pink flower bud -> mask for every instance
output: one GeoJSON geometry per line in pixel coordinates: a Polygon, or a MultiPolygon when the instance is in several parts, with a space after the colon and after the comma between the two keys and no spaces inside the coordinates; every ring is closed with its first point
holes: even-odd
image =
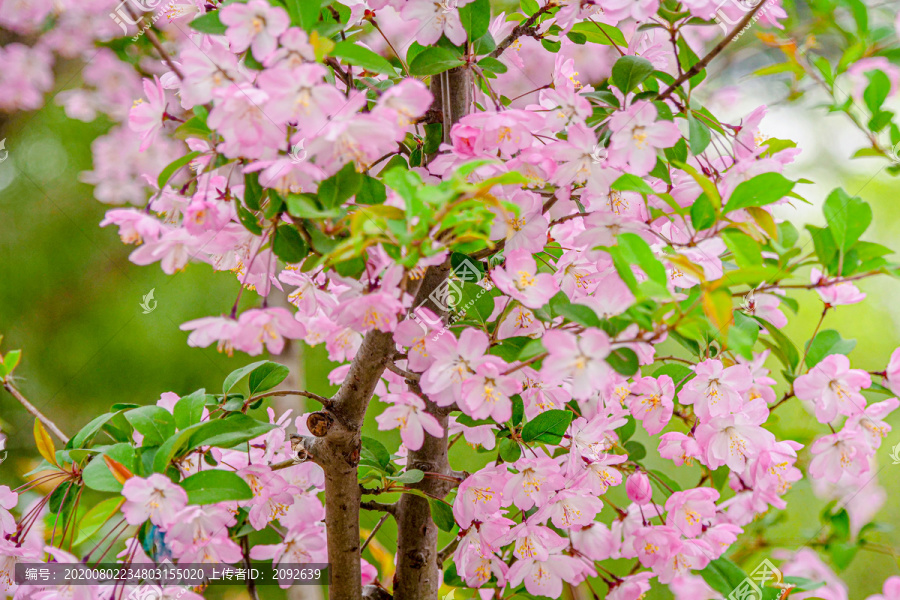
{"type": "Polygon", "coordinates": [[[651,501],[652,495],[652,488],[648,476],[642,471],[638,470],[627,478],[626,485],[626,491],[629,499],[639,505],[644,505],[651,501]]]}

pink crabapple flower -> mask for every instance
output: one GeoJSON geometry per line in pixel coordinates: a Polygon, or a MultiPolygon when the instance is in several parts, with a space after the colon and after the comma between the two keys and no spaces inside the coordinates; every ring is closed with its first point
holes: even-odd
{"type": "Polygon", "coordinates": [[[508,421],[512,414],[512,404],[511,397],[522,391],[522,383],[514,377],[502,373],[498,363],[492,362],[484,362],[476,367],[474,374],[462,382],[461,391],[460,408],[467,414],[476,419],[491,418],[500,423],[508,421]]]}
{"type": "Polygon", "coordinates": [[[632,174],[640,176],[647,175],[656,164],[656,148],[669,148],[676,143],[680,137],[680,132],[674,123],[666,121],[657,121],[657,108],[650,103],[645,101],[639,101],[632,104],[627,110],[618,112],[611,117],[609,125],[613,133],[610,139],[609,153],[612,165],[621,168],[627,167],[632,174]]]}
{"type": "Polygon", "coordinates": [[[892,353],[884,374],[885,384],[894,394],[900,396],[900,348],[896,348],[892,353]]]}
{"type": "Polygon", "coordinates": [[[866,296],[851,282],[838,280],[830,284],[828,278],[818,268],[812,268],[810,276],[811,283],[817,286],[815,289],[825,304],[831,306],[837,306],[855,304],[864,300],[866,296]]]}
{"type": "Polygon", "coordinates": [[[710,488],[696,488],[691,490],[674,492],[666,501],[665,507],[668,514],[667,523],[679,530],[682,534],[688,537],[697,537],[702,531],[704,522],[710,521],[716,514],[715,502],[719,497],[719,492],[710,488]]]}
{"type": "Polygon", "coordinates": [[[641,421],[648,434],[655,435],[660,432],[671,419],[674,409],[673,399],[675,391],[675,387],[671,377],[667,375],[661,375],[658,379],[653,377],[644,377],[635,382],[631,387],[631,395],[626,401],[633,417],[641,421]]]}
{"type": "Polygon", "coordinates": [[[522,303],[526,307],[534,309],[542,307],[557,293],[558,289],[554,277],[548,273],[538,273],[536,262],[530,253],[525,250],[515,250],[507,254],[504,267],[498,267],[490,272],[491,279],[501,291],[522,303]]]}
{"type": "Polygon", "coordinates": [[[534,458],[521,458],[514,464],[519,473],[511,474],[503,490],[503,495],[506,501],[511,501],[518,509],[527,510],[535,506],[543,506],[554,493],[565,486],[566,480],[561,473],[559,466],[554,459],[540,455],[534,458]]]}
{"type": "Polygon", "coordinates": [[[544,346],[548,349],[548,355],[543,362],[541,373],[545,381],[560,381],[569,377],[573,397],[577,399],[587,399],[595,390],[604,388],[611,376],[612,369],[604,359],[609,355],[611,350],[608,336],[602,331],[590,329],[577,336],[568,332],[553,330],[547,331],[543,337],[544,346]]]}
{"type": "Polygon", "coordinates": [[[812,477],[825,479],[831,482],[837,482],[845,475],[856,479],[870,469],[868,458],[873,452],[859,431],[845,429],[834,434],[824,436],[815,441],[810,447],[810,451],[814,456],[809,465],[809,472],[812,477]]]}
{"type": "Polygon", "coordinates": [[[152,474],[148,478],[132,477],[125,482],[122,491],[125,501],[122,507],[122,512],[127,522],[131,525],[142,525],[148,518],[155,525],[164,529],[172,523],[174,518],[187,504],[187,494],[184,489],[173,483],[167,476],[160,474],[152,474]]]}
{"type": "Polygon", "coordinates": [[[866,407],[866,400],[859,390],[871,386],[871,377],[866,371],[850,368],[849,358],[841,354],[833,354],[826,357],[812,368],[808,373],[797,378],[794,383],[794,391],[799,399],[814,402],[816,419],[822,423],[830,423],[839,414],[850,416],[860,413],[866,407]]]}
{"type": "Polygon", "coordinates": [[[144,79],[143,86],[147,99],[146,103],[139,98],[129,112],[128,123],[130,128],[134,131],[140,133],[141,139],[140,151],[142,152],[154,142],[163,125],[166,106],[165,92],[158,78],[154,76],[154,80],[144,79]]]}
{"type": "Polygon", "coordinates": [[[694,366],[695,377],[686,384],[679,396],[679,401],[683,404],[693,404],[696,415],[703,421],[715,417],[737,412],[743,404],[742,394],[751,386],[752,380],[749,369],[743,365],[735,365],[725,368],[721,361],[714,359],[708,359],[694,366]]]}
{"type": "Polygon", "coordinates": [[[409,391],[397,394],[390,394],[383,397],[382,401],[393,404],[376,417],[379,430],[391,430],[399,427],[402,441],[409,450],[419,450],[423,445],[425,431],[434,437],[441,438],[444,432],[442,427],[434,416],[425,411],[425,401],[409,391]]]}
{"type": "Polygon", "coordinates": [[[263,0],[250,0],[247,4],[233,3],[222,7],[219,13],[220,21],[227,26],[225,35],[231,45],[232,52],[242,52],[250,48],[254,57],[259,61],[263,61],[276,49],[278,37],[287,30],[290,25],[290,19],[286,11],[263,0]]]}
{"type": "Polygon", "coordinates": [[[636,470],[633,474],[628,477],[626,481],[626,490],[628,498],[633,502],[639,505],[644,505],[651,501],[652,495],[652,489],[650,481],[646,473],[640,470],[636,470]]]}

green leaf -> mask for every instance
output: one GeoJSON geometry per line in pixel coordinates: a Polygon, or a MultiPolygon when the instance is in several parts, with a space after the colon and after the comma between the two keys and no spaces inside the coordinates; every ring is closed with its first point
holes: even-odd
{"type": "Polygon", "coordinates": [[[367,463],[371,466],[376,466],[382,470],[386,469],[389,464],[391,459],[390,454],[384,445],[379,441],[371,437],[361,436],[361,449],[360,456],[361,464],[367,463]]]}
{"type": "Polygon", "coordinates": [[[276,233],[273,244],[273,252],[286,263],[293,264],[299,263],[309,254],[309,247],[296,228],[286,224],[282,224],[277,227],[276,233]]]}
{"type": "Polygon", "coordinates": [[[620,30],[613,26],[602,23],[596,22],[583,22],[577,23],[572,27],[570,31],[585,36],[587,42],[596,43],[604,45],[612,45],[627,46],[628,44],[620,30]]]}
{"type": "Polygon", "coordinates": [[[710,228],[715,225],[717,216],[716,211],[707,195],[703,192],[690,207],[691,223],[696,231],[702,231],[710,228]]]}
{"type": "Polygon", "coordinates": [[[612,366],[615,371],[620,374],[629,377],[636,374],[639,369],[639,363],[637,355],[632,349],[625,347],[620,347],[612,351],[606,358],[606,362],[612,366]]]}
{"type": "Polygon", "coordinates": [[[873,70],[866,73],[869,83],[863,94],[864,101],[873,115],[880,113],[882,107],[887,99],[892,87],[891,82],[887,75],[880,70],[873,70]]]}
{"type": "Polygon", "coordinates": [[[598,328],[602,326],[602,322],[591,307],[575,303],[571,303],[554,307],[554,312],[559,315],[575,323],[588,327],[593,327],[598,328]]]}
{"type": "MultiPolygon", "coordinates": [[[[374,205],[383,204],[386,199],[386,188],[384,183],[377,179],[368,175],[364,175],[359,189],[356,195],[355,200],[357,204],[368,205],[374,205]]],[[[426,131],[430,125],[426,125],[426,131]]]]}
{"type": "Polygon", "coordinates": [[[289,368],[276,362],[266,361],[250,373],[249,383],[251,395],[267,391],[275,387],[283,381],[289,376],[290,372],[289,368]]]}
{"type": "Polygon", "coordinates": [[[130,443],[120,443],[105,448],[102,453],[94,456],[82,472],[82,479],[87,488],[103,492],[120,492],[123,487],[110,470],[103,458],[104,454],[121,464],[134,473],[136,458],[135,450],[130,443]]]}
{"type": "Polygon", "coordinates": [[[442,47],[428,47],[417,55],[415,57],[409,65],[410,73],[414,76],[423,76],[434,75],[448,70],[463,65],[464,61],[456,54],[450,50],[442,47]]]}
{"type": "Polygon", "coordinates": [[[319,12],[321,7],[319,0],[286,0],[287,9],[291,19],[291,24],[300,27],[308,32],[312,30],[318,21],[319,12]]]}
{"type": "Polygon", "coordinates": [[[356,171],[355,165],[351,162],[346,165],[336,174],[320,183],[318,189],[318,198],[324,208],[329,209],[340,205],[353,196],[359,191],[362,185],[362,175],[356,171]]]}
{"type": "Polygon", "coordinates": [[[159,406],[151,405],[124,412],[125,417],[135,430],[144,436],[143,446],[155,446],[161,444],[175,432],[175,420],[173,415],[159,406]]]}
{"type": "Polygon", "coordinates": [[[633,435],[636,429],[636,420],[631,416],[626,417],[626,423],[618,429],[616,430],[620,443],[624,443],[633,435]]]}
{"type": "MultiPolygon", "coordinates": [[[[332,56],[340,59],[349,64],[361,67],[366,70],[377,73],[389,75],[396,75],[396,70],[387,59],[364,47],[353,41],[348,40],[335,43],[334,48],[328,53],[332,56]]],[[[304,3],[310,0],[302,0],[304,3]]]]}
{"type": "Polygon", "coordinates": [[[514,463],[521,457],[522,453],[521,447],[519,445],[516,441],[510,438],[505,438],[499,441],[499,457],[504,461],[510,463],[514,463]]]}
{"type": "Polygon", "coordinates": [[[420,482],[424,477],[424,472],[417,469],[407,469],[397,476],[389,476],[387,479],[403,484],[411,484],[420,482]]]}
{"type": "Polygon", "coordinates": [[[274,424],[264,423],[241,413],[232,413],[226,418],[207,421],[191,426],[167,439],[159,448],[154,458],[153,469],[157,472],[164,472],[171,460],[181,452],[193,449],[200,446],[211,446],[225,448],[231,448],[260,436],[275,428],[274,424]]]}
{"type": "Polygon", "coordinates": [[[468,35],[468,40],[473,41],[478,39],[487,33],[490,23],[491,11],[490,0],[476,0],[463,6],[458,9],[459,19],[468,35]]]}
{"type": "Polygon", "coordinates": [[[262,187],[259,183],[259,172],[244,173],[244,202],[249,209],[254,210],[259,210],[261,205],[262,195],[263,191],[262,187]]]}
{"type": "Polygon", "coordinates": [[[759,326],[757,322],[751,318],[746,316],[741,311],[735,311],[734,316],[735,324],[728,330],[727,337],[727,347],[748,360],[753,360],[753,354],[752,350],[757,340],[759,333],[759,326]]]}
{"type": "Polygon", "coordinates": [[[654,70],[652,64],[646,59],[631,55],[627,55],[619,58],[612,68],[612,83],[625,94],[630,92],[647,78],[654,70]]]}
{"type": "Polygon", "coordinates": [[[157,180],[157,184],[160,190],[166,185],[175,172],[186,165],[192,160],[202,153],[199,151],[194,151],[175,160],[165,167],[160,173],[157,180]]]}
{"type": "Polygon", "coordinates": [[[625,443],[624,447],[628,454],[629,458],[633,461],[639,461],[646,457],[646,450],[642,444],[634,440],[632,440],[625,443]]]}
{"type": "Polygon", "coordinates": [[[541,413],[524,425],[521,434],[522,440],[527,443],[536,441],[551,444],[558,444],[561,440],[574,416],[573,412],[566,410],[555,409],[541,413]]]}
{"type": "Polygon", "coordinates": [[[114,497],[102,501],[92,507],[82,518],[78,525],[78,534],[73,545],[78,546],[94,535],[117,513],[119,509],[124,503],[126,499],[122,497],[114,497]]]}
{"type": "Polygon", "coordinates": [[[453,530],[456,524],[453,515],[452,508],[445,502],[431,498],[428,499],[431,511],[431,515],[434,522],[440,530],[449,532],[453,530]]]}
{"type": "Polygon", "coordinates": [[[742,569],[727,558],[721,557],[710,562],[708,566],[701,571],[699,573],[707,584],[715,590],[727,597],[730,593],[742,583],[746,576],[742,569]]]}
{"type": "Polygon", "coordinates": [[[189,504],[211,504],[220,502],[248,500],[254,498],[251,489],[245,480],[232,471],[214,469],[198,472],[188,477],[179,484],[187,492],[189,504]]]}
{"type": "Polygon", "coordinates": [[[810,344],[807,352],[806,361],[807,368],[811,369],[829,355],[836,354],[841,354],[846,355],[856,347],[856,340],[852,339],[844,340],[837,331],[829,329],[819,332],[810,344]]]}
{"type": "Polygon", "coordinates": [[[201,422],[201,420],[206,401],[206,397],[205,390],[201,389],[187,396],[182,397],[176,404],[173,411],[176,426],[180,429],[185,429],[190,426],[201,422]]]}
{"type": "Polygon", "coordinates": [[[488,56],[478,61],[477,65],[486,71],[500,74],[508,72],[507,66],[498,59],[488,56]]]}
{"type": "Polygon", "coordinates": [[[752,238],[748,235],[735,229],[728,229],[722,232],[722,238],[728,248],[734,256],[734,260],[738,265],[743,267],[752,266],[759,266],[763,264],[763,260],[760,245],[752,238]]]}
{"type": "Polygon", "coordinates": [[[682,489],[680,485],[670,477],[661,471],[650,470],[649,472],[664,483],[673,491],[681,491],[682,489]]]}
{"type": "Polygon", "coordinates": [[[703,122],[692,115],[688,114],[687,118],[689,126],[689,141],[691,153],[696,156],[702,153],[710,143],[711,139],[710,129],[703,122]]]}
{"type": "Polygon", "coordinates": [[[242,379],[255,369],[269,361],[258,361],[235,370],[226,377],[223,384],[223,394],[227,395],[230,390],[242,379]]]}
{"type": "Polygon", "coordinates": [[[610,190],[623,191],[632,191],[644,194],[656,194],[657,192],[643,179],[632,174],[627,173],[622,175],[610,185],[610,190]]]}
{"type": "Polygon", "coordinates": [[[214,35],[224,35],[227,28],[220,20],[218,11],[213,11],[192,20],[188,25],[193,29],[202,33],[214,35]]]}
{"type": "Polygon", "coordinates": [[[104,424],[112,418],[117,413],[109,412],[95,418],[82,428],[72,439],[67,446],[71,448],[84,448],[102,428],[104,424]]]}
{"type": "Polygon", "coordinates": [[[823,209],[829,230],[838,249],[846,252],[856,243],[872,222],[872,211],[869,204],[857,197],[851,197],[842,189],[838,188],[831,192],[825,202],[823,209]]]}
{"type": "Polygon", "coordinates": [[[750,207],[759,207],[771,204],[786,196],[792,190],[794,183],[779,173],[769,172],[758,175],[747,181],[742,182],[735,188],[723,209],[723,213],[750,207]]]}

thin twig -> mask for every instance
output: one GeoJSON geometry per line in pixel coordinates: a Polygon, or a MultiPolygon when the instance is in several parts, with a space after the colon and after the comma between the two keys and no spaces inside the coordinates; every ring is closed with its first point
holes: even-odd
{"type": "Polygon", "coordinates": [[[667,98],[685,82],[705,69],[708,64],[730,44],[754,17],[759,10],[766,4],[767,0],[763,0],[747,13],[730,33],[724,38],[706,55],[680,76],[667,88],[657,96],[656,100],[663,100],[667,98]]]}
{"type": "Polygon", "coordinates": [[[360,554],[364,551],[367,546],[374,537],[377,532],[390,515],[385,513],[373,529],[369,535],[360,548],[360,554]]]}
{"type": "Polygon", "coordinates": [[[3,382],[3,387],[24,406],[27,411],[40,421],[64,443],[68,443],[69,439],[53,422],[43,414],[32,404],[27,400],[9,380],[3,382]]]}
{"type": "Polygon", "coordinates": [[[276,390],[254,396],[248,399],[246,403],[250,404],[262,398],[270,397],[291,396],[293,395],[300,396],[312,399],[318,402],[328,409],[332,404],[332,400],[310,392],[298,390],[276,390]]]}

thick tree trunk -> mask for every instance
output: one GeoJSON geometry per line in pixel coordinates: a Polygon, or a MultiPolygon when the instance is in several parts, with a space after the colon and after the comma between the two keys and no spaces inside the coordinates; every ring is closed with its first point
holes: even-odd
{"type": "MultiPolygon", "coordinates": [[[[441,569],[437,559],[438,529],[432,518],[429,502],[425,499],[411,494],[404,494],[400,501],[397,515],[398,535],[398,547],[397,568],[394,579],[394,600],[436,600],[441,583],[441,569]]],[[[470,112],[473,101],[471,69],[455,68],[432,79],[432,93],[440,104],[443,120],[443,136],[445,143],[450,143],[450,131],[453,125],[470,112]]],[[[426,410],[436,417],[444,430],[444,437],[436,438],[426,434],[422,449],[408,452],[407,468],[448,476],[453,476],[448,459],[448,438],[447,431],[450,409],[439,407],[426,399],[426,410]]],[[[413,486],[431,496],[442,498],[453,488],[453,484],[443,479],[428,477],[413,486]]],[[[450,269],[430,269],[421,287],[436,287],[445,281],[450,269]]],[[[430,300],[424,304],[437,314],[446,317],[430,300]]],[[[416,382],[408,382],[411,388],[417,388],[416,382]]]]}
{"type": "MultiPolygon", "coordinates": [[[[345,379],[329,406],[315,415],[315,427],[309,427],[316,437],[303,439],[304,447],[325,472],[325,498],[328,559],[331,565],[330,600],[361,600],[363,593],[361,583],[359,515],[361,498],[357,472],[360,452],[360,434],[366,410],[377,383],[396,348],[392,334],[372,330],[366,335],[345,379]]],[[[441,579],[437,563],[437,529],[431,518],[427,500],[407,494],[402,499],[396,516],[399,530],[397,570],[394,595],[396,599],[419,600],[436,600],[441,579]]],[[[432,91],[443,113],[444,137],[448,141],[450,127],[470,110],[472,102],[471,70],[459,68],[433,78],[432,91]]],[[[449,409],[440,409],[429,402],[428,407],[446,430],[441,440],[427,435],[423,449],[410,453],[408,467],[449,475],[446,432],[449,409]]],[[[450,267],[449,262],[427,270],[415,294],[414,307],[424,302],[429,306],[428,296],[445,281],[450,267]]],[[[417,487],[432,495],[442,497],[453,487],[446,481],[426,477],[417,487]]]]}

